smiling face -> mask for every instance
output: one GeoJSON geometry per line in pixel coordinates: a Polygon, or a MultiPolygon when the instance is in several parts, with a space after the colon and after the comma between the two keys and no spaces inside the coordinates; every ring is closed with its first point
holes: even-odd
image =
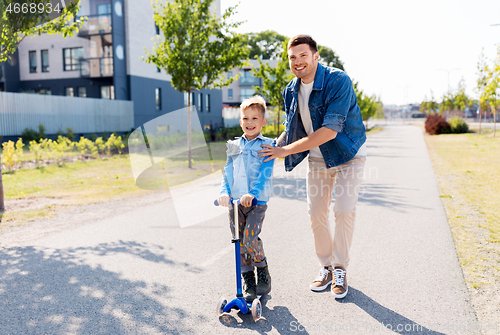
{"type": "Polygon", "coordinates": [[[300,44],[295,46],[291,46],[288,50],[290,68],[294,75],[302,80],[306,84],[313,82],[318,64],[319,55],[318,52],[313,53],[310,48],[308,44],[300,44]]]}
{"type": "Polygon", "coordinates": [[[261,133],[261,128],[267,124],[267,120],[262,113],[257,107],[251,106],[241,112],[240,125],[247,139],[251,140],[257,137],[261,133]]]}

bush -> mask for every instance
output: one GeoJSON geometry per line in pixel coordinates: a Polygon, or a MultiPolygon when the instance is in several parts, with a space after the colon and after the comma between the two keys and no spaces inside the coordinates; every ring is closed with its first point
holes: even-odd
{"type": "Polygon", "coordinates": [[[30,128],[25,128],[22,133],[21,135],[22,139],[22,141],[28,143],[32,141],[38,141],[39,139],[38,132],[30,128]]]}
{"type": "Polygon", "coordinates": [[[67,135],[66,137],[71,141],[73,141],[75,137],[74,133],[72,129],[73,128],[67,127],[66,130],[67,131],[67,135]]]}
{"type": "Polygon", "coordinates": [[[457,116],[452,116],[454,117],[451,117],[449,122],[451,130],[451,133],[459,134],[462,133],[467,133],[469,129],[468,124],[461,118],[457,116]]]}
{"type": "Polygon", "coordinates": [[[28,143],[32,141],[33,140],[38,141],[44,138],[45,138],[45,127],[44,125],[40,123],[38,127],[38,132],[30,128],[25,128],[22,133],[21,135],[22,139],[22,141],[28,143]]]}
{"type": "Polygon", "coordinates": [[[451,132],[451,128],[449,123],[446,120],[446,119],[441,116],[437,114],[432,114],[427,117],[425,123],[425,129],[428,134],[432,135],[447,134],[451,132]]]}
{"type": "Polygon", "coordinates": [[[14,166],[17,161],[16,149],[15,144],[13,141],[10,141],[2,143],[3,150],[2,155],[2,161],[8,171],[10,171],[14,166]]]}

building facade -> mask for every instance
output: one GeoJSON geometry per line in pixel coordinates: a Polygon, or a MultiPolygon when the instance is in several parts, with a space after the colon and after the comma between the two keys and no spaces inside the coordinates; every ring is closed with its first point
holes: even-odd
{"type": "MultiPolygon", "coordinates": [[[[41,34],[41,36],[27,37],[20,43],[17,52],[7,61],[0,64],[0,91],[34,93],[88,98],[130,100],[134,105],[134,127],[138,127],[152,119],[169,112],[183,108],[189,102],[186,94],[176,91],[171,85],[171,77],[153,64],[148,64],[140,58],[146,54],[145,49],[152,50],[154,43],[151,38],[161,34],[153,19],[153,8],[149,0],[82,0],[79,16],[88,16],[87,20],[76,36],[64,38],[60,35],[41,34]]],[[[196,105],[201,125],[205,128],[222,126],[222,90],[207,90],[192,93],[191,102],[196,105]]],[[[220,17],[220,0],[215,0],[213,6],[220,17]]]]}
{"type": "MultiPolygon", "coordinates": [[[[224,106],[235,107],[239,107],[243,100],[252,96],[255,94],[255,86],[263,87],[263,83],[262,79],[258,78],[253,75],[252,69],[259,68],[259,62],[256,60],[250,60],[248,65],[240,68],[234,68],[226,75],[229,77],[240,75],[241,76],[230,85],[222,89],[222,101],[224,106]]],[[[264,63],[268,63],[274,68],[277,64],[278,60],[263,60],[264,63]]]]}

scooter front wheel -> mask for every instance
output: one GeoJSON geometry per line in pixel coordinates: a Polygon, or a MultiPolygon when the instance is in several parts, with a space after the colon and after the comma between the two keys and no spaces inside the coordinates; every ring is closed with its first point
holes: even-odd
{"type": "Polygon", "coordinates": [[[224,308],[227,304],[227,298],[223,296],[223,297],[220,298],[217,305],[216,312],[218,317],[222,316],[224,314],[223,312],[224,308]]]}
{"type": "Polygon", "coordinates": [[[253,300],[251,308],[251,313],[254,321],[259,321],[262,315],[262,308],[260,300],[256,298],[256,299],[253,300]]]}

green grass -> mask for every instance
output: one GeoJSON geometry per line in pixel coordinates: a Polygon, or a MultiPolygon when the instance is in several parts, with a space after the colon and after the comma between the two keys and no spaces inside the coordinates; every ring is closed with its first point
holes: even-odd
{"type": "MultiPolygon", "coordinates": [[[[6,211],[1,222],[15,222],[23,224],[30,220],[45,217],[49,217],[54,214],[56,208],[69,205],[82,205],[107,201],[127,197],[140,196],[152,192],[140,188],[136,185],[129,155],[117,155],[112,157],[87,161],[81,161],[59,165],[55,164],[31,169],[23,168],[10,172],[3,171],[4,194],[7,201],[17,199],[55,198],[63,199],[64,205],[50,205],[43,208],[18,211],[6,211]]],[[[207,150],[193,150],[192,154],[193,164],[193,169],[187,169],[187,153],[182,153],[164,160],[165,172],[170,187],[201,177],[224,167],[226,156],[226,147],[225,142],[210,143],[212,162],[207,150]]],[[[165,189],[163,174],[161,180],[155,180],[155,182],[163,183],[161,189],[165,189]]],[[[141,156],[151,166],[149,156],[141,156]]],[[[162,160],[161,156],[155,159],[162,160]]]]}
{"type": "Polygon", "coordinates": [[[494,138],[492,132],[487,132],[480,135],[475,133],[451,135],[425,136],[439,184],[441,196],[455,241],[458,255],[469,285],[474,288],[479,288],[488,283],[500,279],[500,274],[498,270],[498,257],[500,250],[500,218],[497,213],[500,206],[500,137],[494,138]]]}

